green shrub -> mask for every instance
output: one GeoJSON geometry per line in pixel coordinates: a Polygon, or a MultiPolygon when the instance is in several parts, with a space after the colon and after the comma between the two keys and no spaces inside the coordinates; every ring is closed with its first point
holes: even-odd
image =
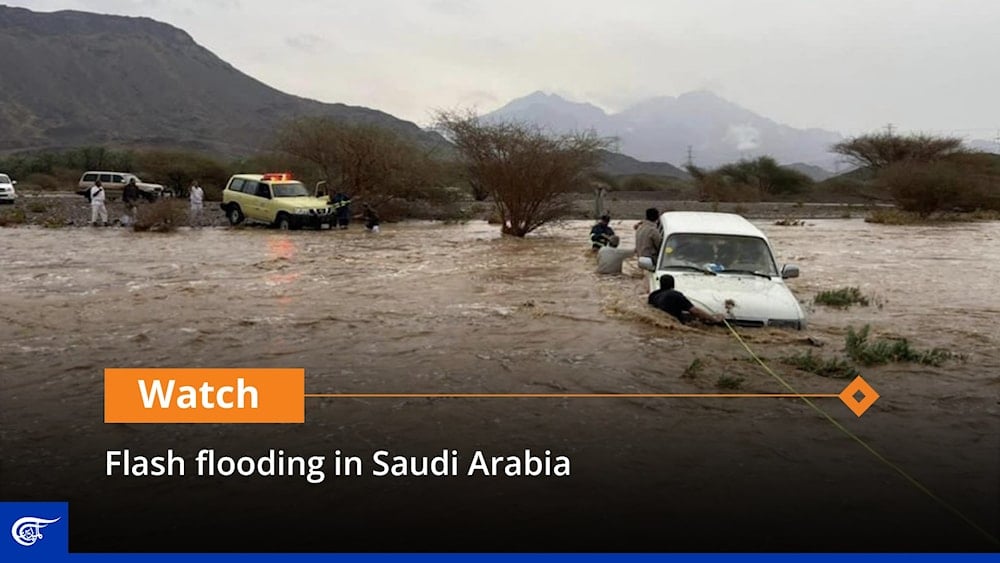
{"type": "Polygon", "coordinates": [[[716,383],[716,387],[720,389],[731,390],[741,390],[744,380],[743,378],[735,376],[724,375],[719,377],[716,383]]]}
{"type": "Polygon", "coordinates": [[[14,225],[26,224],[27,218],[25,211],[20,208],[15,208],[0,214],[0,227],[4,227],[14,225]]]}
{"type": "Polygon", "coordinates": [[[894,362],[910,362],[936,366],[956,356],[950,352],[939,348],[923,351],[912,348],[906,339],[887,339],[869,341],[870,325],[866,325],[856,332],[853,327],[849,328],[846,340],[846,353],[853,360],[863,365],[879,365],[894,362]]]}
{"type": "Polygon", "coordinates": [[[781,361],[800,370],[824,377],[839,379],[845,379],[850,378],[856,375],[857,371],[852,364],[844,360],[836,358],[824,359],[818,356],[814,356],[811,350],[804,353],[782,358],[781,361]]]}
{"type": "Polygon", "coordinates": [[[823,291],[816,295],[813,302],[818,305],[824,305],[842,309],[846,309],[855,304],[865,306],[869,306],[869,299],[863,295],[858,287],[846,287],[833,290],[823,291]]]}
{"type": "Polygon", "coordinates": [[[138,209],[137,218],[133,226],[134,231],[170,232],[186,222],[186,206],[183,201],[171,199],[160,199],[148,205],[142,206],[138,209]]]}
{"type": "Polygon", "coordinates": [[[40,201],[33,201],[29,203],[28,202],[27,207],[28,211],[34,213],[42,213],[47,211],[47,207],[45,203],[40,201]]]}
{"type": "Polygon", "coordinates": [[[691,363],[684,371],[681,376],[682,378],[687,379],[695,379],[705,366],[704,362],[699,358],[695,358],[691,363]]]}

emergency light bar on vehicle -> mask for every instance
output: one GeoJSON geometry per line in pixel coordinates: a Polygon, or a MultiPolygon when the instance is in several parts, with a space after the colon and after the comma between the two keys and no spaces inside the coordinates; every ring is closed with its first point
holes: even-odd
{"type": "Polygon", "coordinates": [[[291,172],[287,172],[283,173],[268,173],[264,174],[261,178],[262,181],[289,181],[293,180],[291,172]]]}

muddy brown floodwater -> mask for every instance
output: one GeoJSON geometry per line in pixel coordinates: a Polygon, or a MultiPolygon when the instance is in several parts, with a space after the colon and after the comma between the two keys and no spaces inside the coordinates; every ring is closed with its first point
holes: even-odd
{"type": "MultiPolygon", "coordinates": [[[[665,537],[578,538],[561,549],[632,545],[661,550],[686,549],[685,535],[664,533],[661,518],[689,521],[691,542],[711,535],[722,549],[820,549],[846,545],[867,549],[982,548],[983,535],[924,495],[796,399],[546,399],[480,400],[434,399],[308,400],[305,426],[103,425],[102,369],[106,367],[305,367],[307,392],[712,393],[720,376],[742,378],[741,392],[783,392],[722,328],[684,327],[645,305],[645,281],[632,263],[620,277],[597,277],[586,243],[587,222],[567,222],[521,241],[501,238],[495,225],[389,224],[377,237],[360,232],[281,232],[260,228],[212,228],[165,234],[138,234],[119,229],[0,229],[0,389],[3,497],[69,498],[87,513],[120,509],[132,515],[150,500],[171,506],[179,485],[173,480],[118,481],[103,475],[104,449],[125,447],[226,448],[243,456],[275,447],[316,452],[344,446],[433,454],[443,447],[491,448],[502,453],[549,449],[573,456],[575,478],[560,483],[538,480],[515,485],[462,487],[465,498],[501,505],[526,496],[547,500],[547,508],[526,512],[525,526],[558,518],[556,505],[579,512],[598,505],[604,515],[589,524],[610,528],[638,486],[658,506],[679,505],[665,514],[629,505],[665,537]],[[854,543],[822,543],[820,530],[791,539],[778,528],[729,523],[717,513],[751,519],[763,512],[780,522],[798,522],[806,505],[845,525],[854,543]],[[896,510],[946,537],[913,536],[912,546],[878,526],[896,510]],[[692,379],[681,376],[696,357],[704,365],[692,379]],[[678,491],[700,500],[689,502],[678,502],[678,491]]],[[[820,406],[987,531],[997,532],[1000,459],[1000,292],[1000,222],[922,227],[878,226],[858,220],[814,220],[799,228],[758,224],[770,237],[780,263],[798,263],[803,276],[788,283],[808,312],[810,325],[804,332],[742,329],[750,345],[801,392],[836,393],[847,383],[792,370],[778,359],[810,350],[821,357],[842,357],[847,328],[871,324],[874,337],[905,337],[918,348],[942,347],[963,356],[938,367],[899,363],[860,371],[882,396],[870,412],[858,419],[836,400],[818,400],[820,406]],[[841,311],[811,305],[817,291],[858,285],[874,304],[841,311]]],[[[360,495],[406,496],[414,504],[452,492],[441,483],[400,480],[329,489],[327,502],[360,504],[360,495]]],[[[137,545],[108,528],[72,536],[77,549],[178,548],[194,546],[168,534],[132,530],[137,545]]],[[[185,494],[236,507],[237,485],[195,478],[184,482],[185,494]]],[[[557,543],[507,537],[493,548],[551,549],[557,543]]],[[[296,485],[280,493],[289,502],[309,503],[317,490],[296,485]]],[[[450,515],[457,522],[473,517],[466,506],[450,515]]],[[[630,223],[612,225],[631,236],[630,223]]]]}

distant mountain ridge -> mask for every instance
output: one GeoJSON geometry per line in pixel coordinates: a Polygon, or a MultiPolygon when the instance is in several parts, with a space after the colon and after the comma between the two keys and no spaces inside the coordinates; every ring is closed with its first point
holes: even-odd
{"type": "Polygon", "coordinates": [[[678,163],[687,162],[689,146],[694,162],[701,166],[714,166],[744,158],[751,158],[767,154],[784,163],[798,163],[832,169],[837,159],[828,149],[842,138],[839,133],[817,129],[798,129],[781,124],[739,106],[707,91],[689,92],[676,97],[663,96],[644,100],[616,113],[608,113],[593,104],[569,101],[557,95],[539,91],[515,100],[483,116],[488,120],[512,119],[536,124],[556,132],[586,129],[592,129],[605,136],[618,137],[620,152],[640,160],[678,163]]]}
{"type": "Polygon", "coordinates": [[[641,161],[626,155],[609,151],[601,151],[601,162],[600,171],[614,176],[637,175],[663,176],[681,179],[689,179],[689,173],[671,164],[663,162],[653,162],[641,161]]]}
{"type": "Polygon", "coordinates": [[[425,131],[415,124],[369,108],[319,102],[281,92],[237,70],[197,43],[184,31],[152,19],[104,15],[74,11],[43,13],[0,5],[0,77],[4,77],[0,95],[0,151],[73,146],[84,144],[169,145],[238,156],[269,147],[276,127],[288,119],[301,116],[324,116],[385,126],[430,146],[449,146],[439,134],[425,131]]]}

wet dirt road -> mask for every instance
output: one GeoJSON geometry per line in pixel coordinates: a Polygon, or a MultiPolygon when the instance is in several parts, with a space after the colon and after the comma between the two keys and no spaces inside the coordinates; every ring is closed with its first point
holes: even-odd
{"type": "MultiPolygon", "coordinates": [[[[491,448],[501,453],[549,449],[573,456],[576,477],[554,484],[545,480],[483,487],[399,480],[336,488],[330,500],[351,505],[374,494],[406,498],[410,506],[462,489],[470,500],[509,507],[529,497],[547,501],[525,512],[523,526],[602,506],[600,514],[573,529],[608,528],[627,511],[662,533],[664,521],[688,520],[690,529],[658,539],[639,526],[616,538],[582,538],[581,548],[630,545],[666,549],[717,534],[706,522],[726,526],[719,548],[823,548],[820,531],[792,538],[780,528],[745,524],[763,512],[778,522],[798,522],[806,505],[847,526],[858,548],[940,547],[981,548],[982,536],[930,500],[796,399],[450,400],[446,399],[308,400],[306,425],[260,427],[103,425],[103,367],[305,367],[307,392],[685,393],[714,392],[720,375],[742,379],[741,392],[783,392],[722,328],[682,327],[645,304],[645,281],[630,263],[624,276],[599,278],[585,244],[587,223],[569,222],[524,240],[502,239],[494,225],[391,224],[378,237],[359,232],[282,232],[252,228],[211,228],[165,235],[110,229],[5,229],[0,274],[0,414],[5,496],[69,496],[95,513],[114,495],[116,510],[149,502],[128,495],[138,489],[166,507],[178,501],[176,481],[118,481],[105,477],[101,463],[106,448],[225,446],[242,455],[271,447],[320,451],[336,445],[432,454],[443,447],[491,448]],[[945,537],[915,537],[913,547],[877,528],[887,515],[872,506],[906,514],[945,537]],[[681,376],[696,357],[704,366],[693,379],[681,376]],[[644,489],[650,505],[635,504],[636,489],[644,489]],[[730,516],[745,525],[725,525],[730,516]]],[[[879,227],[859,220],[814,220],[804,227],[761,226],[773,241],[779,262],[799,264],[803,276],[788,283],[810,314],[808,331],[742,330],[751,346],[801,392],[838,393],[847,382],[802,373],[780,363],[781,357],[810,350],[825,357],[842,356],[847,327],[871,324],[875,336],[907,337],[918,348],[942,347],[964,356],[938,367],[897,364],[862,369],[863,376],[881,393],[882,399],[860,420],[834,398],[818,404],[987,530],[996,530],[1000,460],[1000,297],[993,288],[1000,277],[1000,223],[923,227],[879,227]],[[875,304],[838,311],[809,305],[817,291],[857,285],[875,304]]],[[[185,483],[186,494],[233,505],[241,485],[198,479],[185,483]]],[[[93,530],[73,542],[82,549],[131,545],[110,531],[93,530]]],[[[136,533],[146,544],[191,547],[169,534],[170,526],[154,537],[136,533]]],[[[280,494],[308,505],[316,489],[295,485],[280,494]]],[[[536,538],[511,542],[499,544],[542,550],[555,545],[536,538]]],[[[474,516],[472,507],[448,511],[456,523],[474,516]]],[[[630,223],[613,226],[631,235],[630,223]]]]}

